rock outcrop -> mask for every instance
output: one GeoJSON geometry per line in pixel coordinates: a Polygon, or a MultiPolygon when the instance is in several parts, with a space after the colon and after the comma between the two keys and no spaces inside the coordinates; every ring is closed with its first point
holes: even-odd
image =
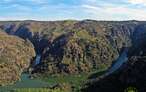
{"type": "Polygon", "coordinates": [[[124,64],[121,69],[117,70],[118,71],[108,76],[104,77],[104,76],[100,79],[98,79],[98,78],[88,82],[86,85],[86,88],[83,88],[82,92],[108,92],[106,91],[111,92],[122,92],[126,91],[127,92],[126,90],[128,87],[132,87],[136,89],[139,92],[145,92],[146,88],[145,89],[146,80],[145,82],[146,78],[145,76],[146,76],[145,70],[146,68],[146,60],[145,56],[135,56],[131,57],[127,63],[128,64],[124,64]]]}
{"type": "Polygon", "coordinates": [[[113,62],[117,59],[123,48],[124,47],[129,47],[135,43],[133,37],[138,29],[139,25],[144,25],[145,22],[131,21],[123,21],[119,22],[109,21],[110,22],[102,21],[87,20],[79,21],[75,21],[67,20],[65,21],[50,21],[46,22],[40,21],[25,21],[5,22],[1,22],[0,24],[0,28],[2,29],[9,34],[18,36],[24,39],[29,39],[33,44],[35,48],[37,54],[41,54],[41,63],[35,66],[33,70],[34,70],[33,73],[47,72],[48,73],[77,73],[91,71],[97,69],[95,70],[105,69],[109,68],[113,62]]]}
{"type": "Polygon", "coordinates": [[[0,32],[0,85],[5,85],[12,84],[21,78],[20,77],[20,76],[23,71],[28,68],[30,64],[32,59],[33,59],[34,56],[35,58],[35,53],[33,45],[27,40],[24,40],[20,38],[8,35],[6,33],[0,32]]]}

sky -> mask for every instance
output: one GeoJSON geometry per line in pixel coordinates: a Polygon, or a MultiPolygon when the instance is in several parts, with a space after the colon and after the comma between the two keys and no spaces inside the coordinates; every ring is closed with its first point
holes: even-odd
{"type": "Polygon", "coordinates": [[[0,20],[42,20],[47,21],[52,20],[64,20],[68,19],[79,20],[87,19],[100,20],[146,20],[146,0],[0,0],[0,20]]]}

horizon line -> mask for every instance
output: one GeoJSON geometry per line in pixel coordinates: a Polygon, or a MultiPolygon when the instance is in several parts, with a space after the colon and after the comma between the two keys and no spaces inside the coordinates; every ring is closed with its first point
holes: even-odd
{"type": "Polygon", "coordinates": [[[43,21],[41,22],[54,21],[87,21],[85,20],[89,21],[87,20],[92,21],[146,21],[146,20],[142,20],[132,19],[127,19],[113,20],[108,20],[104,19],[106,20],[102,19],[98,20],[99,19],[90,19],[86,18],[88,19],[62,19],[48,20],[43,20],[39,19],[41,20],[35,19],[13,19],[9,20],[11,19],[5,20],[0,19],[1,22],[5,21],[3,22],[7,21],[5,22],[9,21],[13,22],[17,21],[15,22],[19,21],[17,22],[21,21],[19,22],[24,21],[32,21],[36,22],[34,21],[38,22],[41,21],[39,22],[43,21]]]}

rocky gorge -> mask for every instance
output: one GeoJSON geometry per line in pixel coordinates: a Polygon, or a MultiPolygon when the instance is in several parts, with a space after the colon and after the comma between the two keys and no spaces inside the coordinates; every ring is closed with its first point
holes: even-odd
{"type": "MultiPolygon", "coordinates": [[[[132,62],[131,59],[132,56],[140,55],[140,56],[144,54],[146,33],[146,21],[137,21],[133,20],[129,21],[102,21],[88,20],[78,21],[74,20],[56,21],[37,21],[28,20],[24,21],[0,21],[0,28],[1,32],[11,37],[12,36],[22,40],[22,42],[25,41],[32,49],[20,54],[24,55],[25,54],[30,57],[22,57],[27,60],[24,62],[29,62],[25,68],[30,69],[31,74],[36,76],[47,75],[62,74],[60,75],[72,74],[76,74],[92,72],[96,70],[100,71],[101,69],[106,71],[116,64],[118,57],[120,57],[125,47],[128,49],[127,54],[127,60],[124,62],[128,62],[125,68],[122,62],[119,67],[119,62],[116,66],[115,71],[119,69],[122,66],[123,71],[121,69],[119,72],[125,71],[129,66],[129,62],[132,62]]],[[[100,88],[94,89],[93,85],[97,85],[102,86],[101,82],[105,81],[104,83],[108,82],[111,78],[111,80],[117,80],[115,79],[108,76],[114,76],[114,73],[107,76],[101,80],[97,81],[87,88],[86,91],[95,90],[101,90],[100,88]]],[[[10,45],[17,45],[18,43],[14,44],[13,39],[10,45]]],[[[8,71],[7,75],[13,76],[8,71]]],[[[18,48],[28,48],[24,46],[18,48]]],[[[135,64],[137,67],[137,63],[133,63],[135,67],[135,64]]],[[[0,43],[0,46],[3,46],[3,44],[0,43]]],[[[21,67],[22,70],[23,72],[24,68],[21,67]]],[[[5,71],[1,69],[3,73],[5,71]]],[[[20,60],[18,63],[22,62],[20,60]]],[[[23,63],[22,66],[26,64],[23,63]]],[[[4,62],[3,60],[0,62],[4,62]]],[[[19,75],[22,73],[21,71],[19,75]]],[[[119,81],[115,81],[116,83],[119,81]]],[[[1,56],[0,59],[1,61],[1,56]]],[[[133,61],[134,62],[137,60],[133,61]]],[[[118,76],[120,75],[115,75],[118,76]]],[[[106,83],[105,86],[106,88],[106,83]]]]}

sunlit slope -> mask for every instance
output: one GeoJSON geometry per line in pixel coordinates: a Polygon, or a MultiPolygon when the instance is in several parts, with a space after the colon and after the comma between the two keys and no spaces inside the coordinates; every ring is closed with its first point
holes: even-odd
{"type": "Polygon", "coordinates": [[[10,84],[18,80],[19,80],[20,75],[23,71],[25,69],[28,67],[31,61],[31,60],[35,55],[34,49],[32,44],[28,41],[23,40],[17,37],[12,36],[5,34],[7,33],[0,32],[0,85],[3,85],[10,84]]]}

